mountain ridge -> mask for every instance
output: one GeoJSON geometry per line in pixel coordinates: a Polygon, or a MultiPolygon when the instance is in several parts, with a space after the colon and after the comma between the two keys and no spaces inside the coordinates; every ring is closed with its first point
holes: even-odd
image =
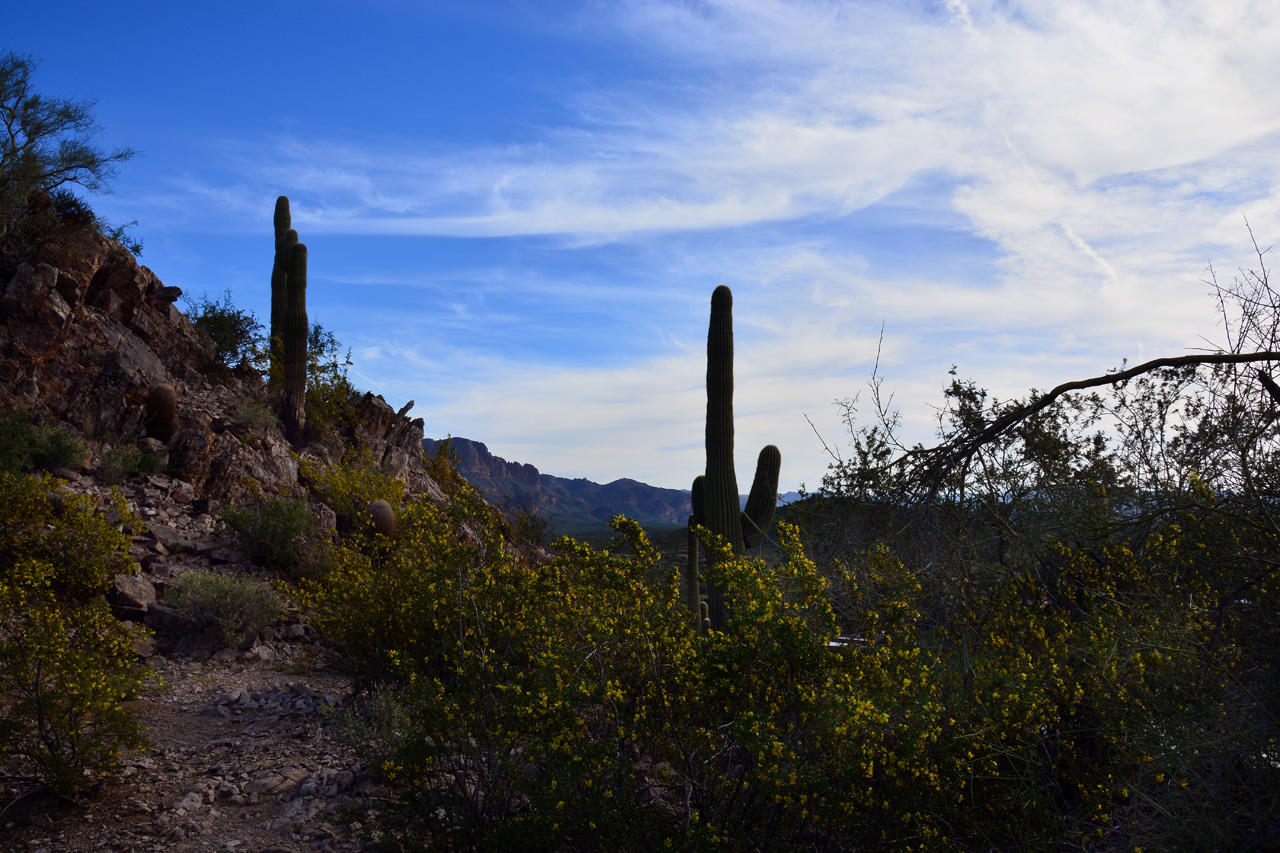
{"type": "Polygon", "coordinates": [[[491,453],[484,443],[466,438],[453,437],[443,440],[423,438],[424,453],[433,456],[445,440],[457,457],[457,472],[490,500],[511,509],[538,514],[548,519],[554,532],[570,534],[598,530],[615,514],[625,514],[646,527],[673,528],[686,525],[691,510],[689,491],[656,487],[628,478],[620,478],[604,485],[582,478],[564,478],[542,473],[532,464],[509,461],[491,453]]]}
{"type": "MultiPolygon", "coordinates": [[[[532,464],[509,461],[492,453],[483,442],[458,437],[442,440],[423,438],[424,452],[431,457],[446,440],[458,458],[458,473],[490,500],[514,510],[524,510],[548,518],[555,532],[573,534],[597,530],[615,514],[621,513],[638,521],[643,526],[656,529],[684,527],[691,511],[689,491],[652,486],[630,478],[620,478],[604,485],[584,478],[565,478],[543,473],[532,464]]],[[[799,493],[793,491],[780,495],[779,506],[800,498],[799,493]]],[[[744,507],[748,496],[741,495],[740,501],[744,507]]]]}

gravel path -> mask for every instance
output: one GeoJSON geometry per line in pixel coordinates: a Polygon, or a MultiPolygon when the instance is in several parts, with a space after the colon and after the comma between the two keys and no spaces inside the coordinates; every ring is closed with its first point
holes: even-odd
{"type": "MultiPolygon", "coordinates": [[[[286,851],[351,851],[368,849],[336,813],[344,806],[375,805],[384,792],[350,750],[331,738],[324,710],[341,704],[349,692],[346,680],[322,668],[304,672],[297,661],[284,665],[241,653],[231,658],[201,663],[151,659],[164,685],[134,703],[150,731],[151,749],[127,758],[123,775],[86,802],[70,807],[42,797],[27,797],[11,807],[0,821],[0,851],[31,853],[67,851],[215,851],[239,853],[282,853],[286,851]]],[[[20,792],[0,782],[0,809],[20,792]]]]}

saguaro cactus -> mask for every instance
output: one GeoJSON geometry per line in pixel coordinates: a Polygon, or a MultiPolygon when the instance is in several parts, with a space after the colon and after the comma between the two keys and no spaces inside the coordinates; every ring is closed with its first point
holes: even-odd
{"type": "Polygon", "coordinates": [[[307,353],[308,321],[306,308],[307,247],[300,242],[291,246],[286,274],[286,296],[281,330],[284,389],[282,416],[286,437],[294,447],[300,447],[303,441],[307,376],[307,353]]]}
{"type": "Polygon", "coordinates": [[[271,368],[273,381],[279,381],[282,377],[278,375],[283,361],[282,343],[284,318],[286,310],[287,271],[292,246],[298,243],[298,233],[291,228],[291,217],[288,198],[282,195],[277,198],[274,215],[275,251],[271,281],[270,347],[273,356],[271,368]]]}
{"type": "MultiPolygon", "coordinates": [[[[741,511],[734,461],[732,292],[723,284],[713,291],[708,341],[706,444],[706,471],[693,484],[691,525],[700,524],[729,541],[734,552],[739,554],[761,542],[775,513],[781,453],[776,446],[767,445],[759,454],[755,476],[745,511],[741,511]]],[[[708,584],[709,617],[712,629],[722,630],[725,624],[725,609],[722,590],[708,584]]],[[[696,575],[696,547],[691,549],[689,565],[696,575]]],[[[692,586],[686,576],[686,587],[692,586]]],[[[697,603],[689,601],[691,609],[697,603]]]]}

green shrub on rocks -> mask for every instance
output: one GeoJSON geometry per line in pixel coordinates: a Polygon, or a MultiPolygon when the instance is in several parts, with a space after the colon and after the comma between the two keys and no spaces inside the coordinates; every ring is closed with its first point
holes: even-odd
{"type": "Polygon", "coordinates": [[[368,533],[373,531],[374,520],[370,509],[371,505],[380,500],[394,508],[400,505],[404,492],[404,484],[379,466],[368,447],[356,442],[350,445],[339,463],[320,466],[305,461],[301,468],[301,475],[319,499],[336,512],[339,531],[345,534],[357,531],[368,533]]]}
{"type": "Polygon", "coordinates": [[[129,477],[141,474],[157,473],[164,468],[167,452],[162,450],[158,453],[149,452],[131,444],[119,444],[104,453],[102,459],[102,476],[108,484],[118,484],[129,477]]]}
{"type": "Polygon", "coordinates": [[[206,294],[198,300],[184,298],[191,321],[197,330],[208,335],[214,344],[214,361],[210,367],[233,368],[246,360],[258,368],[265,367],[266,340],[263,334],[263,326],[252,312],[235,308],[228,289],[224,293],[222,301],[210,300],[206,294]]]}
{"type": "Polygon", "coordinates": [[[254,578],[240,577],[214,571],[191,571],[182,575],[166,593],[166,602],[173,607],[194,627],[216,627],[225,645],[236,645],[249,634],[261,635],[263,631],[280,617],[282,610],[280,599],[270,585],[254,578]]]}
{"type": "Polygon", "coordinates": [[[324,561],[313,544],[317,533],[316,522],[306,502],[299,499],[278,497],[269,499],[256,506],[240,508],[225,508],[219,514],[220,521],[236,535],[240,546],[254,563],[269,570],[294,578],[307,574],[324,561]]]}
{"type": "Polygon", "coordinates": [[[19,410],[0,412],[0,471],[16,474],[28,473],[34,470],[48,470],[53,468],[78,466],[84,460],[85,448],[79,441],[53,424],[32,425],[26,412],[19,410]]]}

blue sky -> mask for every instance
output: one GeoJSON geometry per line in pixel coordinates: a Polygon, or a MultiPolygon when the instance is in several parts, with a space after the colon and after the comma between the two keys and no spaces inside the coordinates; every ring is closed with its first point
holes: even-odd
{"type": "Polygon", "coordinates": [[[274,197],[291,197],[294,223],[310,252],[308,312],[353,350],[355,381],[398,407],[411,398],[429,436],[459,435],[487,442],[493,452],[554,474],[685,488],[703,465],[705,341],[710,292],[723,283],[735,290],[737,452],[741,485],[763,443],[783,449],[782,490],[817,484],[828,460],[805,415],[835,450],[847,443],[833,401],[862,392],[876,359],[911,439],[927,440],[950,365],[1003,398],[1102,372],[1123,362],[1182,353],[1222,338],[1204,280],[1209,262],[1225,278],[1255,263],[1244,218],[1263,247],[1280,238],[1280,8],[1273,2],[965,2],[664,2],[660,0],[416,2],[69,3],[5,3],[0,47],[41,58],[35,88],[54,96],[97,99],[103,144],[140,150],[94,207],[114,221],[138,220],[145,265],[192,295],[231,293],[237,305],[268,316],[274,197]]]}

